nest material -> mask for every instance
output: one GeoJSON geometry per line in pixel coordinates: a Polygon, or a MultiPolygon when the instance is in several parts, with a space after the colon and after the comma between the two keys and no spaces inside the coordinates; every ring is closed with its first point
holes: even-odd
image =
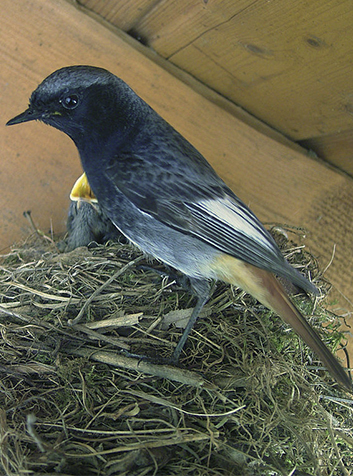
{"type": "MultiPolygon", "coordinates": [[[[0,284],[1,373],[0,412],[0,472],[7,475],[31,474],[84,475],[252,475],[349,475],[353,464],[353,402],[338,389],[316,358],[297,336],[269,311],[241,291],[219,283],[189,339],[178,368],[165,365],[162,360],[171,355],[181,335],[180,323],[190,315],[194,300],[160,264],[148,261],[129,245],[117,243],[78,249],[62,255],[47,239],[38,239],[15,249],[2,260],[0,284]],[[155,364],[145,360],[126,356],[124,351],[162,361],[155,364]]],[[[295,302],[334,351],[342,339],[336,317],[302,296],[295,302]]],[[[312,257],[279,235],[289,260],[309,275],[314,267],[312,257]]],[[[324,295],[328,286],[322,281],[320,287],[324,295]]]]}

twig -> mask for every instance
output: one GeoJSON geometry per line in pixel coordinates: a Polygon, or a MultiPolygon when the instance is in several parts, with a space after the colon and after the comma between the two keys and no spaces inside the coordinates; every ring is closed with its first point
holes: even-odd
{"type": "Polygon", "coordinates": [[[84,333],[92,340],[99,341],[103,341],[113,345],[121,348],[122,349],[127,350],[131,349],[129,345],[121,341],[120,339],[108,336],[105,335],[91,329],[90,329],[85,325],[75,324],[74,328],[84,333]]]}
{"type": "Polygon", "coordinates": [[[82,318],[84,313],[91,302],[110,284],[118,277],[126,272],[129,268],[133,266],[145,257],[141,255],[128,263],[112,276],[106,281],[97,289],[96,289],[83,305],[80,311],[74,320],[69,319],[68,324],[71,325],[75,325],[80,322],[82,318]]]}
{"type": "Polygon", "coordinates": [[[34,414],[33,415],[32,413],[27,415],[27,430],[29,434],[33,439],[37,445],[38,449],[43,453],[45,452],[44,444],[38,435],[34,427],[35,421],[36,423],[36,418],[34,414]]]}
{"type": "Polygon", "coordinates": [[[156,377],[165,378],[198,388],[206,388],[211,389],[216,387],[207,381],[200,375],[191,371],[174,367],[167,365],[160,365],[110,352],[97,350],[88,348],[74,348],[66,347],[61,350],[67,353],[93,359],[93,360],[110,365],[130,370],[134,370],[138,372],[156,376],[156,377]]]}
{"type": "Polygon", "coordinates": [[[106,319],[87,323],[84,325],[90,329],[110,328],[129,327],[138,324],[139,318],[143,316],[142,312],[122,316],[115,318],[106,319]]]}

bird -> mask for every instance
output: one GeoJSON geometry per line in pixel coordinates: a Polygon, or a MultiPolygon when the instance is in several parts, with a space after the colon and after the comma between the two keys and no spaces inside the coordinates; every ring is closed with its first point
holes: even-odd
{"type": "Polygon", "coordinates": [[[352,391],[351,379],[336,358],[291,300],[278,280],[278,276],[287,279],[307,293],[319,294],[317,288],[285,259],[271,235],[248,207],[223,181],[200,152],[141,98],[127,83],[106,69],[85,65],[72,65],[56,70],[41,82],[31,95],[28,108],[6,123],[11,125],[38,120],[67,134],[77,147],[87,182],[94,196],[103,212],[126,238],[144,252],[186,275],[197,300],[189,321],[172,355],[171,362],[177,363],[188,337],[203,307],[211,295],[211,283],[218,280],[240,287],[276,314],[296,332],[318,356],[336,381],[347,390],[352,391]]]}
{"type": "Polygon", "coordinates": [[[119,240],[122,236],[118,230],[101,209],[96,198],[88,184],[85,174],[82,174],[76,181],[70,194],[70,203],[67,221],[67,237],[56,244],[61,252],[69,252],[78,247],[87,246],[92,242],[100,244],[119,240]]]}

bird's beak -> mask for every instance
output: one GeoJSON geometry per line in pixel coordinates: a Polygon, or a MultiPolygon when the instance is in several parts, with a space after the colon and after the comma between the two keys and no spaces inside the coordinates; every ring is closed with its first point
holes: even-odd
{"type": "Polygon", "coordinates": [[[92,204],[94,203],[98,203],[98,201],[91,189],[85,173],[83,173],[76,181],[71,191],[70,196],[71,201],[77,201],[79,206],[80,201],[84,201],[88,202],[92,204]]]}
{"type": "Polygon", "coordinates": [[[7,126],[12,125],[18,124],[34,120],[40,120],[42,117],[42,113],[34,110],[29,107],[27,110],[13,118],[6,123],[7,126]]]}

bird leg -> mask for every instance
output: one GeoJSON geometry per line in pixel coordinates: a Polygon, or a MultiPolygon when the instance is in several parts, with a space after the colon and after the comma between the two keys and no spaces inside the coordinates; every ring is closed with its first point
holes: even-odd
{"type": "MultiPolygon", "coordinates": [[[[189,335],[193,328],[200,314],[202,309],[208,300],[210,295],[205,296],[199,296],[195,307],[181,337],[173,353],[170,358],[164,360],[165,363],[175,365],[178,363],[181,353],[185,345],[189,335]]],[[[136,354],[131,353],[125,350],[120,351],[126,356],[144,361],[148,361],[154,363],[160,364],[161,360],[157,360],[144,355],[136,354]]]]}
{"type": "Polygon", "coordinates": [[[198,300],[186,327],[170,359],[170,363],[177,364],[181,353],[184,347],[188,337],[193,328],[193,327],[197,320],[199,316],[202,309],[208,300],[209,296],[205,297],[199,297],[198,300]]]}
{"type": "Polygon", "coordinates": [[[181,353],[185,345],[189,335],[193,328],[200,314],[202,309],[208,300],[211,294],[211,288],[209,280],[202,280],[193,278],[189,278],[192,291],[197,295],[198,299],[196,305],[180,339],[170,359],[170,363],[177,364],[181,353]]]}
{"type": "MultiPolygon", "coordinates": [[[[197,296],[197,302],[185,329],[173,353],[169,359],[167,359],[166,363],[174,365],[178,363],[181,353],[185,345],[189,335],[193,328],[204,306],[209,299],[212,293],[210,280],[191,278],[183,275],[183,277],[187,278],[189,290],[197,296]]],[[[155,363],[161,363],[160,361],[156,361],[146,356],[136,354],[132,354],[124,350],[123,353],[128,356],[131,357],[146,361],[151,361],[155,363]]]]}

